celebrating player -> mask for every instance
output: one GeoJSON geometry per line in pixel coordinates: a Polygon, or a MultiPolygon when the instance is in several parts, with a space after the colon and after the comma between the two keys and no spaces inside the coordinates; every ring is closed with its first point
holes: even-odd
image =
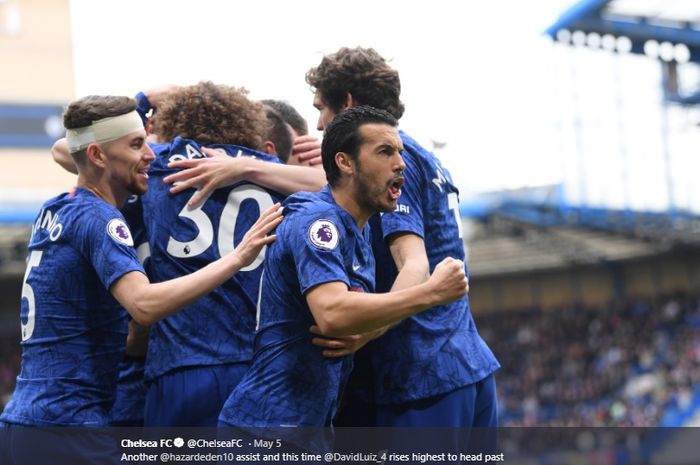
{"type": "Polygon", "coordinates": [[[329,186],[319,193],[301,193],[290,197],[285,203],[285,220],[277,231],[277,244],[268,249],[261,288],[258,329],[255,340],[255,355],[250,369],[228,399],[221,414],[220,424],[233,426],[326,426],[331,424],[343,385],[351,366],[351,356],[327,358],[311,342],[310,326],[317,325],[321,334],[332,337],[366,334],[370,337],[373,332],[434,305],[449,302],[466,294],[467,284],[462,261],[446,259],[426,282],[399,292],[374,295],[374,261],[369,240],[368,218],[376,213],[393,211],[401,193],[404,165],[399,152],[403,149],[396,127],[396,120],[388,113],[368,107],[361,107],[341,114],[329,127],[323,140],[322,155],[329,186]]]}
{"type": "MultiPolygon", "coordinates": [[[[468,297],[464,296],[455,302],[438,306],[404,321],[365,348],[366,353],[357,358],[360,365],[366,356],[373,370],[368,379],[357,379],[349,393],[353,398],[376,402],[376,419],[369,422],[378,426],[497,426],[497,411],[494,372],[500,365],[477,331],[470,309],[468,297]]],[[[395,210],[373,219],[372,224],[377,271],[377,291],[398,290],[424,281],[446,256],[464,260],[465,254],[458,208],[458,192],[449,173],[435,156],[424,149],[404,132],[399,131],[403,147],[405,185],[395,210]]],[[[401,87],[398,73],[374,50],[359,47],[353,49],[345,48],[324,57],[319,65],[307,73],[306,80],[315,90],[314,105],[319,111],[318,130],[326,128],[336,114],[358,105],[370,105],[387,111],[399,120],[405,108],[400,100],[401,87]]],[[[360,366],[356,373],[369,373],[360,366]]]]}

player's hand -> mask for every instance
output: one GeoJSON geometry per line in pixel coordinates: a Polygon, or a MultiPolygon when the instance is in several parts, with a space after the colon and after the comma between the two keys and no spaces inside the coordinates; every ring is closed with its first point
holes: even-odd
{"type": "Polygon", "coordinates": [[[433,296],[437,301],[435,305],[445,304],[458,299],[466,295],[469,289],[468,280],[465,274],[464,262],[450,257],[447,257],[436,266],[427,283],[431,286],[433,296]]]}
{"type": "Polygon", "coordinates": [[[310,327],[310,332],[318,337],[312,337],[312,344],[322,348],[322,355],[330,358],[346,356],[354,353],[365,345],[371,340],[384,332],[379,330],[359,335],[354,335],[342,337],[329,337],[323,336],[319,327],[315,325],[310,327]]]}
{"type": "Polygon", "coordinates": [[[189,208],[195,208],[208,198],[215,189],[237,183],[243,179],[243,167],[246,162],[245,157],[230,157],[217,150],[203,147],[202,151],[206,154],[207,158],[182,160],[169,163],[168,168],[185,168],[164,178],[164,182],[174,184],[169,193],[176,194],[191,188],[199,189],[188,201],[189,208]]]}
{"type": "Polygon", "coordinates": [[[271,243],[276,239],[276,235],[267,235],[279,225],[283,218],[282,213],[283,209],[278,202],[260,214],[259,218],[248,231],[232,253],[237,255],[240,259],[243,267],[247,266],[252,263],[259,254],[262,248],[271,243]]]}
{"type": "Polygon", "coordinates": [[[126,355],[131,357],[142,358],[146,357],[149,337],[149,332],[148,328],[137,323],[135,320],[131,319],[128,324],[128,330],[126,348],[126,355]]]}
{"type": "Polygon", "coordinates": [[[315,137],[310,135],[298,136],[294,141],[292,153],[287,162],[287,164],[300,165],[307,166],[322,167],[321,148],[321,141],[315,137]]]}

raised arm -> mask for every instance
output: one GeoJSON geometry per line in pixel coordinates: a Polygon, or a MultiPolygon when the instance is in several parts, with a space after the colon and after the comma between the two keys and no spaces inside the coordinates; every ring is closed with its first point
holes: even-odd
{"type": "Polygon", "coordinates": [[[301,166],[293,166],[267,162],[249,157],[231,157],[221,154],[215,150],[204,147],[202,151],[209,157],[205,158],[185,160],[169,163],[170,168],[186,168],[163,179],[168,183],[178,183],[171,188],[170,192],[174,194],[190,188],[200,189],[190,200],[188,205],[193,208],[202,203],[215,189],[246,180],[287,195],[302,191],[319,191],[326,183],[324,170],[301,166]]]}
{"type": "Polygon", "coordinates": [[[246,234],[234,251],[191,274],[160,283],[150,283],[145,275],[137,271],[129,272],[117,280],[111,287],[111,292],[116,299],[131,315],[137,323],[147,326],[174,313],[195,301],[226,281],[234,274],[252,262],[263,247],[275,240],[276,236],[268,235],[282,220],[280,204],[276,204],[266,210],[246,234]]]}
{"type": "Polygon", "coordinates": [[[70,155],[66,139],[62,138],[56,141],[53,145],[51,150],[52,156],[55,162],[61,166],[65,170],[74,174],[78,174],[77,168],[71,156],[70,155]]]}

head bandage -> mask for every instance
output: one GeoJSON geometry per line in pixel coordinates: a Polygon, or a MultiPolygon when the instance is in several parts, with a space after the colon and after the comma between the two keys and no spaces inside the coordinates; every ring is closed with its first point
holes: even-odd
{"type": "Polygon", "coordinates": [[[79,128],[66,130],[66,137],[70,154],[87,148],[90,143],[103,143],[112,141],[120,138],[128,134],[144,129],[142,119],[136,111],[132,111],[128,113],[113,117],[104,118],[94,122],[91,125],[79,128]]]}

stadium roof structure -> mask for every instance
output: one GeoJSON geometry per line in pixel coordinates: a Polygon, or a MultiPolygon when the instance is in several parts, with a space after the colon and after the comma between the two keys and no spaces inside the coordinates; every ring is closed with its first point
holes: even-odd
{"type": "Polygon", "coordinates": [[[700,2],[684,0],[581,0],[564,12],[557,21],[544,32],[557,41],[577,46],[585,46],[607,50],[611,52],[640,54],[659,59],[664,65],[664,85],[667,100],[683,104],[700,104],[700,88],[688,93],[677,90],[677,65],[688,63],[700,63],[700,2]]]}
{"type": "Polygon", "coordinates": [[[565,227],[602,231],[645,241],[672,244],[680,244],[700,247],[700,215],[686,211],[677,210],[672,213],[575,205],[566,202],[562,183],[548,186],[529,187],[480,195],[460,205],[460,212],[463,217],[483,222],[498,217],[524,224],[547,228],[565,227]]]}
{"type": "Polygon", "coordinates": [[[467,226],[471,232],[467,245],[471,274],[478,277],[507,275],[533,271],[543,271],[567,268],[574,266],[601,265],[659,255],[674,250],[674,243],[652,241],[608,231],[562,225],[545,227],[495,213],[482,221],[473,222],[467,226]]]}
{"type": "Polygon", "coordinates": [[[469,232],[466,237],[471,273],[475,276],[501,276],[529,271],[546,271],[574,266],[601,265],[659,255],[676,250],[700,249],[700,216],[684,212],[678,212],[672,215],[664,212],[651,212],[572,205],[563,200],[563,185],[550,185],[484,194],[460,205],[460,211],[465,221],[464,230],[469,232]]]}

